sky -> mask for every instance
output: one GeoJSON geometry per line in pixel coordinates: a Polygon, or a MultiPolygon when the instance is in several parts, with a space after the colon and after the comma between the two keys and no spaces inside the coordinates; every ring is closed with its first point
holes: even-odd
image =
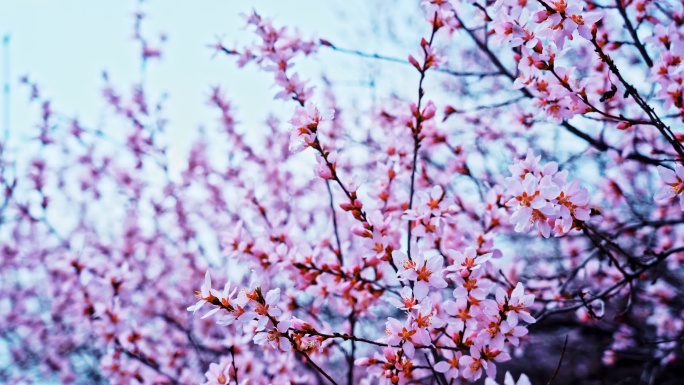
{"type": "MultiPolygon", "coordinates": [[[[131,86],[143,79],[148,90],[158,94],[167,93],[166,114],[170,121],[169,129],[174,141],[170,152],[184,151],[184,147],[197,129],[216,120],[206,103],[212,85],[221,85],[237,108],[240,120],[247,128],[259,125],[267,115],[265,108],[278,108],[278,103],[272,100],[276,91],[271,86],[272,77],[253,68],[237,69],[234,59],[218,54],[210,47],[220,39],[230,48],[237,42],[247,43],[253,40],[251,32],[244,29],[245,22],[240,15],[255,9],[265,17],[274,17],[277,25],[297,26],[304,36],[323,37],[341,46],[373,51],[381,48],[366,37],[363,30],[373,23],[378,6],[389,2],[366,2],[358,0],[300,1],[257,0],[251,1],[152,1],[24,0],[20,1],[0,1],[0,37],[9,38],[9,46],[3,49],[0,75],[4,84],[9,79],[9,119],[5,108],[0,109],[1,122],[9,121],[10,146],[19,149],[28,138],[29,128],[34,127],[40,117],[35,107],[28,104],[28,90],[19,84],[19,78],[26,75],[40,86],[41,94],[51,100],[54,109],[65,119],[77,118],[89,128],[100,128],[105,119],[101,75],[104,70],[121,92],[129,92],[131,86]],[[150,63],[143,75],[139,58],[139,48],[133,40],[134,13],[140,11],[147,14],[142,33],[155,43],[162,32],[169,38],[163,46],[163,60],[150,63]]],[[[328,52],[324,57],[326,70],[343,78],[356,76],[340,53],[328,52]]],[[[7,106],[7,95],[2,93],[2,106],[7,106]]]]}

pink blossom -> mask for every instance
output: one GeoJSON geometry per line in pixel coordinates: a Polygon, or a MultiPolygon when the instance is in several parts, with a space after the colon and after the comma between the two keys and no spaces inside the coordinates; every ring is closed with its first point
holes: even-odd
{"type": "Polygon", "coordinates": [[[414,281],[415,285],[413,290],[416,298],[420,301],[427,295],[430,287],[441,289],[448,285],[442,276],[443,274],[443,257],[438,254],[432,254],[427,256],[423,253],[414,253],[413,259],[409,260],[407,255],[401,251],[395,250],[392,254],[393,261],[400,269],[397,276],[400,280],[407,280],[414,281]]]}
{"type": "Polygon", "coordinates": [[[280,316],[283,312],[277,306],[280,301],[280,289],[276,288],[268,292],[265,297],[263,303],[257,303],[254,313],[256,313],[257,319],[257,331],[262,330],[271,319],[271,318],[280,316]]]}
{"type": "Polygon", "coordinates": [[[394,306],[402,310],[410,310],[419,309],[422,307],[413,296],[412,289],[408,286],[404,286],[400,292],[401,296],[401,300],[393,297],[388,298],[387,301],[394,306]]]}
{"type": "Polygon", "coordinates": [[[488,300],[484,301],[487,305],[488,313],[494,315],[500,312],[506,315],[506,319],[511,327],[515,327],[520,319],[528,323],[534,323],[535,320],[528,311],[528,307],[534,302],[534,294],[524,294],[523,284],[519,282],[515,287],[510,296],[500,287],[496,289],[496,301],[488,300]]]}
{"type": "Polygon", "coordinates": [[[232,363],[224,359],[220,364],[212,363],[209,365],[209,369],[205,375],[207,380],[203,385],[225,385],[231,382],[231,377],[232,363]]]}
{"type": "Polygon", "coordinates": [[[478,326],[478,318],[480,315],[479,307],[470,306],[468,299],[462,297],[456,299],[456,301],[447,300],[444,304],[445,311],[452,317],[447,321],[451,324],[455,325],[457,330],[474,329],[478,326]]]}
{"type": "Polygon", "coordinates": [[[435,371],[445,374],[447,380],[458,378],[460,364],[459,359],[462,355],[458,352],[453,354],[451,358],[445,361],[441,361],[435,364],[434,367],[435,371]]]}
{"type": "Polygon", "coordinates": [[[285,351],[291,350],[292,346],[287,336],[288,331],[291,325],[291,321],[281,320],[276,327],[270,330],[257,332],[254,337],[254,342],[259,345],[270,344],[274,348],[279,348],[285,351]]]}
{"type": "Polygon", "coordinates": [[[292,126],[290,141],[290,151],[294,152],[298,152],[315,143],[319,123],[326,120],[332,120],[333,112],[330,111],[322,113],[314,104],[310,103],[305,107],[296,107],[295,113],[289,122],[292,126]]]}
{"type": "MultiPolygon", "coordinates": [[[[211,288],[211,280],[209,271],[207,270],[205,274],[205,279],[200,291],[195,293],[198,299],[198,303],[187,308],[188,311],[192,311],[194,313],[198,310],[202,308],[206,303],[211,302],[220,297],[222,295],[216,290],[211,288]]],[[[209,315],[214,313],[216,311],[212,310],[207,314],[209,315]]]]}
{"type": "Polygon", "coordinates": [[[405,324],[394,318],[390,317],[387,319],[385,333],[388,335],[380,340],[391,345],[398,345],[401,341],[403,350],[410,359],[415,355],[415,345],[418,341],[417,330],[409,324],[405,324]]]}
{"type": "Polygon", "coordinates": [[[657,191],[654,197],[654,200],[659,201],[663,201],[668,200],[676,196],[680,196],[680,206],[683,211],[684,209],[684,200],[681,195],[682,191],[684,191],[684,168],[679,164],[675,164],[675,171],[661,166],[656,167],[661,178],[666,184],[657,191]]]}
{"type": "MultiPolygon", "coordinates": [[[[511,372],[506,372],[504,379],[503,385],[532,385],[532,384],[526,374],[521,374],[518,380],[519,381],[515,381],[510,373],[511,372]]],[[[488,377],[485,381],[485,385],[499,385],[494,379],[488,377]]]]}

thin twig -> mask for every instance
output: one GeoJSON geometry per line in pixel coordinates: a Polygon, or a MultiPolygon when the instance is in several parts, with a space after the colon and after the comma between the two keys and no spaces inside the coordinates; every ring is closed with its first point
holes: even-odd
{"type": "Polygon", "coordinates": [[[332,212],[332,217],[333,227],[337,245],[337,249],[336,253],[335,253],[341,266],[345,265],[344,264],[344,259],[343,261],[341,242],[339,233],[337,220],[332,191],[331,189],[329,180],[326,180],[326,185],[329,196],[331,212],[332,212]]]}
{"type": "Polygon", "coordinates": [[[563,360],[565,352],[567,347],[568,341],[568,336],[566,333],[565,340],[557,366],[550,380],[548,381],[547,385],[551,385],[554,380],[558,374],[560,370],[563,360]]]}

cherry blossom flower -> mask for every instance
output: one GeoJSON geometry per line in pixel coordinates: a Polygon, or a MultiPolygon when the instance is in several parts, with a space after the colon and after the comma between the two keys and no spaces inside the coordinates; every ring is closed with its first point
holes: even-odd
{"type": "Polygon", "coordinates": [[[549,36],[561,50],[563,47],[566,39],[573,40],[573,32],[577,31],[579,35],[588,40],[591,40],[591,27],[604,16],[602,13],[597,11],[583,12],[581,8],[575,4],[568,5],[565,1],[557,1],[552,3],[555,12],[545,17],[541,16],[535,15],[535,21],[543,23],[549,27],[541,29],[538,33],[541,36],[549,36]]]}
{"type": "Polygon", "coordinates": [[[558,189],[556,185],[546,184],[543,188],[541,183],[537,178],[531,174],[527,174],[522,182],[512,178],[507,180],[507,189],[514,197],[507,202],[507,206],[516,205],[517,209],[510,217],[511,223],[516,225],[516,231],[521,232],[529,230],[532,225],[536,224],[539,230],[545,238],[550,235],[551,228],[547,220],[556,214],[556,208],[548,201],[557,197],[558,189]]]}
{"type": "Polygon", "coordinates": [[[415,257],[410,261],[407,256],[403,251],[395,250],[392,255],[395,265],[400,267],[397,277],[401,280],[408,280],[416,282],[413,291],[416,299],[420,301],[427,295],[430,287],[434,287],[438,289],[446,288],[447,284],[443,277],[443,271],[442,267],[443,263],[443,257],[438,254],[432,254],[426,257],[425,253],[414,253],[415,257]]]}
{"type": "Polygon", "coordinates": [[[461,353],[459,352],[453,352],[448,360],[439,362],[434,365],[435,371],[445,374],[446,379],[450,380],[458,378],[459,372],[461,353]]]}
{"type": "Polygon", "coordinates": [[[469,306],[470,304],[466,298],[457,298],[456,301],[449,300],[445,302],[444,307],[446,312],[452,317],[448,321],[450,324],[455,325],[457,330],[474,329],[478,326],[478,317],[480,314],[479,308],[473,306],[469,306]]]}
{"type": "Polygon", "coordinates": [[[659,165],[657,169],[661,178],[666,184],[657,191],[654,197],[654,200],[659,201],[663,201],[668,200],[679,195],[680,201],[680,207],[684,212],[684,200],[681,195],[684,190],[684,167],[679,164],[675,164],[675,171],[659,165]]]}
{"type": "Polygon", "coordinates": [[[385,332],[387,336],[382,338],[381,341],[391,345],[396,345],[402,342],[402,347],[408,358],[413,358],[415,353],[415,343],[419,342],[417,333],[418,331],[410,324],[402,322],[392,317],[388,317],[385,332]]]}
{"type": "Polygon", "coordinates": [[[207,380],[203,385],[225,385],[231,383],[231,377],[232,363],[227,360],[223,360],[220,364],[212,363],[209,365],[209,369],[205,375],[207,380]]]}
{"type": "Polygon", "coordinates": [[[485,300],[488,309],[488,313],[494,315],[500,312],[506,315],[506,319],[511,327],[515,327],[520,319],[528,323],[534,323],[535,320],[526,309],[534,302],[534,294],[524,294],[523,284],[519,282],[515,287],[510,296],[500,286],[496,290],[496,301],[490,300],[485,300]]]}
{"type": "Polygon", "coordinates": [[[387,301],[394,306],[402,310],[408,310],[408,311],[421,308],[421,306],[413,296],[412,289],[408,286],[404,286],[400,292],[401,296],[401,300],[393,297],[388,298],[387,301]]]}
{"type": "Polygon", "coordinates": [[[432,344],[430,332],[433,329],[438,329],[444,326],[445,322],[437,316],[438,312],[437,309],[433,309],[432,303],[427,297],[423,302],[421,308],[414,314],[412,314],[410,319],[413,327],[415,327],[417,331],[417,336],[423,345],[428,346],[432,344]]]}
{"type": "MultiPolygon", "coordinates": [[[[205,279],[200,291],[195,293],[198,299],[198,303],[187,308],[188,311],[192,311],[194,313],[198,310],[202,308],[206,303],[216,301],[222,295],[219,292],[211,287],[211,278],[208,269],[205,274],[205,279]]],[[[214,309],[207,314],[212,314],[216,311],[214,309]]]]}
{"type": "Polygon", "coordinates": [[[418,204],[416,209],[412,210],[407,210],[404,214],[403,219],[416,220],[423,219],[431,216],[438,217],[448,217],[456,211],[452,200],[446,198],[443,188],[438,185],[432,188],[429,193],[425,192],[419,192],[417,195],[418,204]]]}
{"type": "Polygon", "coordinates": [[[254,335],[254,342],[259,345],[270,344],[274,348],[279,348],[285,351],[291,350],[292,346],[287,336],[288,331],[291,325],[291,322],[287,320],[281,320],[276,327],[268,331],[261,331],[254,335]]]}
{"type": "MultiPolygon", "coordinates": [[[[532,385],[529,379],[526,374],[522,373],[516,382],[510,372],[506,372],[504,379],[503,385],[532,385]]],[[[485,379],[485,385],[500,385],[493,379],[489,377],[485,379]]]]}
{"type": "Polygon", "coordinates": [[[470,355],[464,355],[459,361],[463,378],[471,380],[476,380],[480,378],[482,374],[482,370],[483,368],[489,378],[496,378],[496,366],[494,362],[504,362],[510,360],[511,358],[509,354],[500,350],[476,345],[470,347],[470,355]]]}
{"type": "Polygon", "coordinates": [[[257,318],[257,331],[263,330],[270,319],[281,315],[282,313],[281,309],[276,306],[280,301],[280,287],[269,291],[263,300],[264,301],[258,300],[254,311],[257,318]]]}
{"type": "Polygon", "coordinates": [[[333,116],[333,111],[327,111],[321,112],[315,104],[310,103],[303,107],[297,106],[294,115],[289,121],[292,126],[290,138],[290,151],[294,152],[298,152],[309,146],[313,145],[316,140],[318,125],[323,121],[332,120],[333,116]]]}
{"type": "Polygon", "coordinates": [[[502,45],[505,44],[511,47],[517,47],[523,44],[531,37],[529,32],[523,26],[526,22],[523,18],[519,22],[503,12],[501,17],[494,21],[493,25],[495,34],[492,40],[498,44],[502,45]]]}
{"type": "Polygon", "coordinates": [[[543,166],[539,164],[540,157],[536,157],[529,151],[525,160],[517,161],[514,165],[509,167],[514,176],[506,178],[506,192],[513,197],[506,202],[506,206],[514,210],[510,217],[510,222],[515,225],[515,231],[520,232],[528,231],[535,224],[542,236],[548,238],[553,230],[557,238],[566,234],[576,226],[575,221],[586,221],[590,219],[589,197],[588,190],[581,187],[579,179],[566,183],[567,171],[558,172],[558,165],[554,162],[549,162],[543,166]]]}
{"type": "Polygon", "coordinates": [[[444,253],[454,261],[454,263],[446,268],[448,270],[457,272],[462,278],[468,277],[472,272],[481,268],[493,255],[493,253],[489,253],[482,255],[477,255],[477,250],[473,247],[467,247],[463,253],[455,250],[448,250],[444,253]]]}
{"type": "Polygon", "coordinates": [[[514,346],[519,346],[520,338],[528,334],[528,329],[524,327],[519,324],[515,326],[511,326],[508,321],[502,321],[500,327],[500,331],[507,341],[511,343],[514,346]]]}
{"type": "Polygon", "coordinates": [[[236,292],[237,288],[234,288],[231,292],[231,283],[230,281],[225,284],[224,289],[218,299],[221,305],[221,306],[214,309],[203,316],[202,318],[206,318],[217,311],[222,308],[227,310],[232,313],[235,313],[236,311],[234,306],[238,306],[237,301],[234,301],[233,297],[236,292]]]}
{"type": "Polygon", "coordinates": [[[459,360],[460,371],[464,379],[475,381],[481,377],[482,373],[482,369],[487,367],[487,361],[480,358],[480,353],[476,350],[473,352],[471,348],[471,355],[463,355],[459,360]]]}

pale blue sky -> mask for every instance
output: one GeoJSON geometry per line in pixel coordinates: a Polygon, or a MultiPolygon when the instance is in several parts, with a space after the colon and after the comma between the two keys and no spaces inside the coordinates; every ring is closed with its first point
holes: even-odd
{"type": "MultiPolygon", "coordinates": [[[[40,84],[42,93],[51,99],[55,110],[70,118],[77,117],[91,127],[101,124],[103,107],[101,72],[106,69],[113,83],[128,93],[130,86],[141,79],[138,47],[132,39],[134,13],[140,9],[148,15],[143,27],[143,33],[155,41],[160,32],[169,36],[163,50],[163,62],[152,62],[146,71],[145,82],[149,91],[169,93],[166,113],[171,122],[170,129],[178,143],[184,143],[200,125],[211,125],[216,119],[205,103],[211,85],[222,85],[238,108],[240,120],[247,125],[258,125],[266,116],[269,108],[285,108],[281,103],[271,102],[275,91],[271,86],[272,76],[250,68],[239,70],[231,58],[215,57],[208,45],[216,41],[216,36],[222,36],[225,44],[230,47],[237,41],[248,42],[253,39],[252,33],[243,29],[244,22],[240,15],[255,9],[264,16],[274,17],[278,25],[298,26],[304,36],[324,37],[342,46],[370,51],[383,50],[378,45],[379,38],[367,35],[374,21],[378,21],[378,8],[388,8],[393,2],[367,2],[359,0],[297,1],[258,0],[254,1],[146,1],[141,4],[134,0],[104,1],[72,0],[36,0],[4,1],[0,2],[0,35],[10,35],[11,107],[11,144],[16,146],[26,139],[26,128],[34,125],[39,116],[27,103],[28,91],[19,87],[18,78],[24,74],[40,84]]],[[[326,71],[344,79],[358,78],[358,71],[344,64],[357,59],[325,51],[321,57],[312,60],[320,66],[322,60],[326,71]]]]}

